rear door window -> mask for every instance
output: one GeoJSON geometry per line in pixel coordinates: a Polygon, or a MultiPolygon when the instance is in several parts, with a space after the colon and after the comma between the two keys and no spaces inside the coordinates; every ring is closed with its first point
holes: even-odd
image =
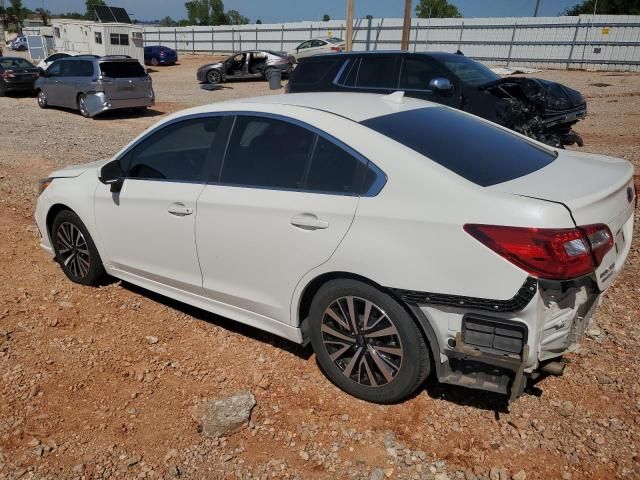
{"type": "Polygon", "coordinates": [[[396,56],[362,56],[356,80],[356,87],[362,87],[392,89],[397,89],[399,78],[399,64],[400,58],[396,56]]]}
{"type": "Polygon", "coordinates": [[[309,85],[321,82],[333,68],[336,62],[336,59],[318,60],[312,60],[301,62],[296,68],[292,76],[292,81],[295,83],[309,85]]]}
{"type": "Polygon", "coordinates": [[[114,78],[126,78],[143,77],[147,75],[144,69],[138,62],[128,61],[124,61],[120,62],[116,61],[100,62],[100,69],[103,76],[114,78]]]}
{"type": "Polygon", "coordinates": [[[535,144],[495,125],[449,108],[439,107],[431,107],[406,111],[372,118],[360,123],[406,146],[464,178],[480,186],[489,186],[522,177],[545,167],[555,160],[557,153],[552,150],[535,144]]]}
{"type": "Polygon", "coordinates": [[[252,116],[237,116],[222,169],[220,181],[226,184],[272,188],[301,189],[315,134],[303,127],[277,119],[252,116]]]}
{"type": "Polygon", "coordinates": [[[339,146],[319,135],[313,154],[306,184],[307,190],[331,193],[348,194],[357,194],[360,190],[362,174],[365,166],[362,162],[339,146]]]}

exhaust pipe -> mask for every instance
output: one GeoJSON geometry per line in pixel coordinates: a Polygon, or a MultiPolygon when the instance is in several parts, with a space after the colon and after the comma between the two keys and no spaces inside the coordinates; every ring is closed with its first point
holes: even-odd
{"type": "Polygon", "coordinates": [[[540,372],[550,375],[557,376],[562,376],[565,366],[564,362],[558,361],[552,361],[547,363],[540,368],[540,372]]]}

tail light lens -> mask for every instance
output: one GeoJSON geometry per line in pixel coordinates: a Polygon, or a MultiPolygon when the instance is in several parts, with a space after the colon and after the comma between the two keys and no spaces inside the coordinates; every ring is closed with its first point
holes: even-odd
{"type": "Polygon", "coordinates": [[[331,49],[331,51],[335,51],[339,52],[343,49],[337,46],[332,46],[331,49]]]}
{"type": "Polygon", "coordinates": [[[574,278],[591,273],[598,267],[604,256],[613,246],[612,234],[605,224],[592,225],[571,229],[553,229],[467,224],[463,229],[486,246],[512,263],[538,278],[561,280],[574,278]]]}

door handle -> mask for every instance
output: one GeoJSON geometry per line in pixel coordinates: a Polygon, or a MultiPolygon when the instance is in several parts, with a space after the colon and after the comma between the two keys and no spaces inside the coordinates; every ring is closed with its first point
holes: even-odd
{"type": "Polygon", "coordinates": [[[180,202],[176,202],[169,205],[168,209],[168,213],[177,216],[181,217],[193,214],[193,209],[184,205],[184,204],[180,202]]]}
{"type": "Polygon", "coordinates": [[[305,213],[293,217],[290,221],[291,225],[298,227],[305,230],[310,230],[325,229],[329,227],[329,222],[323,219],[319,219],[316,215],[312,214],[305,213]]]}

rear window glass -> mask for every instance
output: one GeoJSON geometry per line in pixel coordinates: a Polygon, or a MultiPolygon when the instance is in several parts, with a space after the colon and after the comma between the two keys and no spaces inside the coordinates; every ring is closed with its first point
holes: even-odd
{"type": "Polygon", "coordinates": [[[335,37],[332,37],[324,39],[329,42],[335,44],[344,42],[343,41],[343,40],[339,38],[335,37]]]}
{"type": "Polygon", "coordinates": [[[141,77],[146,75],[144,68],[137,62],[121,62],[112,61],[100,63],[100,70],[104,76],[115,78],[124,78],[141,77]]]}
{"type": "Polygon", "coordinates": [[[304,61],[299,64],[294,71],[293,78],[294,82],[302,84],[312,84],[319,83],[331,70],[336,63],[336,59],[328,59],[326,60],[322,60],[304,61]]]}
{"type": "Polygon", "coordinates": [[[398,57],[366,56],[361,59],[360,67],[357,76],[356,85],[359,87],[385,88],[394,89],[398,87],[398,57]]]}
{"type": "Polygon", "coordinates": [[[372,118],[360,123],[416,151],[466,179],[481,186],[488,186],[504,182],[527,175],[548,165],[557,157],[556,153],[534,144],[498,127],[457,111],[442,107],[432,107],[413,110],[372,118]]]}
{"type": "Polygon", "coordinates": [[[0,58],[0,67],[4,69],[21,68],[34,68],[34,65],[27,61],[21,58],[0,58]]]}

